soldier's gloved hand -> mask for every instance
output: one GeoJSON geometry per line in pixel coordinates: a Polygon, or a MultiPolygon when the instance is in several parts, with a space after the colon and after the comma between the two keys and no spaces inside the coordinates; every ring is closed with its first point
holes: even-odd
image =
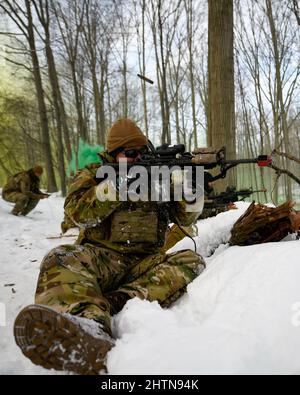
{"type": "MultiPolygon", "coordinates": [[[[188,195],[195,195],[197,188],[196,167],[194,167],[193,169],[192,167],[192,172],[185,170],[179,170],[179,169],[172,172],[171,187],[171,196],[174,197],[179,196],[180,190],[184,192],[185,197],[188,195]]],[[[196,201],[189,200],[189,203],[193,203],[196,201]]],[[[201,187],[201,183],[200,181],[200,185],[201,187]]]]}
{"type": "Polygon", "coordinates": [[[189,250],[182,250],[184,251],[177,252],[167,255],[167,261],[172,264],[176,265],[185,264],[194,264],[198,265],[200,264],[204,266],[205,266],[205,262],[203,258],[198,254],[189,250]]]}
{"type": "Polygon", "coordinates": [[[171,196],[173,196],[174,197],[176,193],[179,193],[179,191],[183,191],[184,186],[185,174],[185,170],[179,169],[177,169],[173,171],[171,177],[171,196]]]}

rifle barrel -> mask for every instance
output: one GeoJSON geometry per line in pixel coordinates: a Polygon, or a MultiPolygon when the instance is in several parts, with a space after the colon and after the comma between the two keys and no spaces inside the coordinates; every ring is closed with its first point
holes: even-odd
{"type": "Polygon", "coordinates": [[[250,164],[252,163],[256,164],[258,162],[258,158],[252,158],[250,159],[241,159],[229,160],[225,160],[221,161],[221,164],[230,165],[246,164],[250,164]]]}
{"type": "MultiPolygon", "coordinates": [[[[270,157],[263,155],[257,158],[245,159],[237,159],[229,160],[223,159],[218,161],[210,162],[204,162],[196,163],[192,162],[192,157],[190,158],[183,157],[179,158],[175,158],[171,156],[167,156],[151,158],[131,163],[126,163],[127,169],[135,166],[142,166],[147,168],[153,166],[164,166],[166,165],[170,167],[175,166],[183,167],[188,166],[202,166],[206,169],[212,169],[219,166],[223,167],[227,170],[240,164],[257,164],[260,166],[268,166],[272,163],[270,157]]],[[[104,165],[110,166],[114,168],[118,168],[121,163],[104,163],[104,165]]]]}

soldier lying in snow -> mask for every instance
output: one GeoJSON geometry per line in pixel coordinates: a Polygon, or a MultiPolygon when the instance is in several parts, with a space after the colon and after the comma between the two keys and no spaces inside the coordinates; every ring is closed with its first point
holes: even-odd
{"type": "MultiPolygon", "coordinates": [[[[184,250],[167,255],[159,249],[164,246],[168,224],[172,222],[188,227],[201,215],[203,200],[189,204],[184,200],[163,204],[155,202],[142,202],[100,201],[97,197],[96,169],[89,167],[80,172],[71,187],[65,203],[65,212],[81,230],[76,245],[64,245],[54,249],[43,260],[36,290],[35,301],[36,305],[29,306],[20,312],[15,322],[14,332],[16,341],[24,354],[36,364],[59,370],[68,370],[83,374],[96,374],[105,368],[106,353],[114,346],[111,329],[111,315],[118,313],[129,299],[135,297],[159,302],[161,306],[168,307],[184,293],[187,285],[191,282],[203,271],[205,264],[201,256],[190,250],[184,250]],[[84,322],[98,323],[97,333],[89,333],[78,317],[85,318],[84,322]],[[194,212],[190,212],[187,208],[193,204],[194,212]]],[[[147,149],[148,141],[137,126],[129,119],[121,119],[111,127],[107,142],[107,152],[102,154],[103,160],[110,162],[119,162],[121,158],[129,162],[137,162],[142,150],[147,149]],[[125,152],[133,148],[137,154],[133,157],[127,157],[125,152]]]]}
{"type": "Polygon", "coordinates": [[[21,215],[25,216],[34,209],[37,205],[40,199],[44,199],[49,197],[49,195],[42,193],[39,189],[40,182],[40,178],[43,172],[43,168],[40,166],[36,166],[28,171],[23,171],[9,178],[6,184],[3,189],[2,194],[3,199],[8,202],[15,203],[15,205],[11,213],[16,216],[21,215]]]}

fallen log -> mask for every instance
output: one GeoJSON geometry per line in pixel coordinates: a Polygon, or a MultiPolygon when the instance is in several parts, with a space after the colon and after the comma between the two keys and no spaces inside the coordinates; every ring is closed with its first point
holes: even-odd
{"type": "Polygon", "coordinates": [[[258,244],[270,242],[276,242],[280,241],[289,234],[299,233],[300,229],[300,213],[293,209],[295,202],[289,201],[276,208],[264,206],[266,205],[252,203],[244,215],[240,217],[233,227],[231,234],[230,244],[240,246],[258,244]]]}

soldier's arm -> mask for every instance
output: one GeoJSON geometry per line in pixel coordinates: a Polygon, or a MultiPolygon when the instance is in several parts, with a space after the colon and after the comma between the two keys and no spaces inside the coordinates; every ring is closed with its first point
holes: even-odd
{"type": "Polygon", "coordinates": [[[39,194],[35,193],[30,190],[30,180],[28,176],[26,175],[24,176],[22,176],[22,178],[20,181],[20,189],[22,193],[32,199],[39,199],[44,198],[39,194]]]}
{"type": "Polygon", "coordinates": [[[203,196],[193,203],[189,203],[184,200],[177,202],[173,202],[171,206],[170,216],[170,220],[181,226],[189,226],[196,222],[203,210],[204,200],[203,196]]]}
{"type": "MultiPolygon", "coordinates": [[[[204,196],[201,196],[191,203],[192,202],[188,202],[183,196],[183,199],[179,201],[173,201],[170,208],[170,220],[181,226],[189,226],[196,222],[198,218],[201,214],[203,210],[204,204],[204,196]]],[[[172,180],[171,187],[171,195],[174,196],[174,189],[176,185],[180,187],[183,181],[183,177],[182,173],[178,173],[177,175],[175,174],[172,180]]]]}
{"type": "Polygon", "coordinates": [[[77,226],[83,228],[96,226],[109,216],[121,203],[117,200],[113,201],[108,200],[104,201],[99,201],[99,189],[96,181],[93,175],[89,170],[85,169],[75,179],[70,189],[70,192],[66,199],[65,208],[65,212],[77,226]]]}

